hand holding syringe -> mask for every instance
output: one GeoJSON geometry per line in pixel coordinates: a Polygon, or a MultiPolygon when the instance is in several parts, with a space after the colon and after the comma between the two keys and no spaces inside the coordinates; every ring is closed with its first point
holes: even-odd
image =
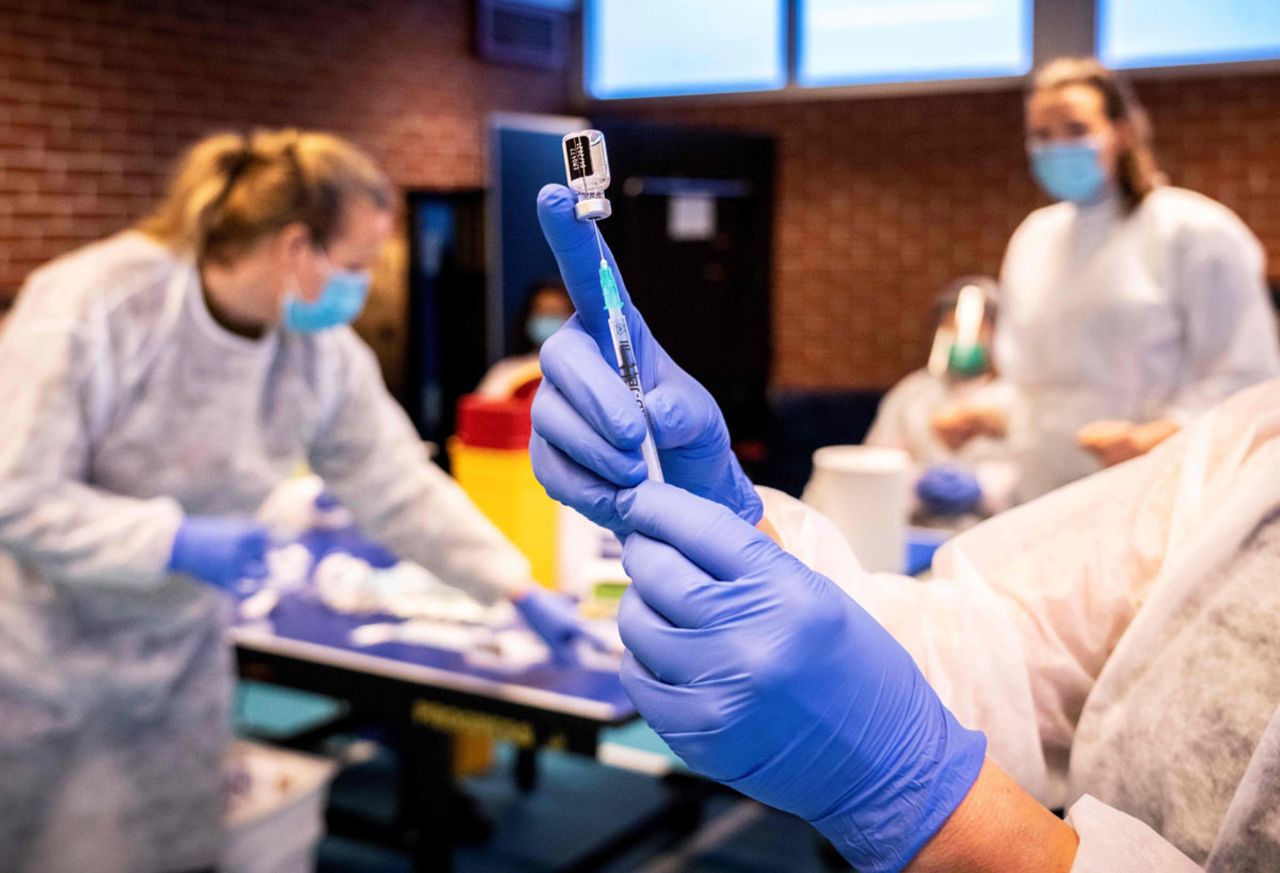
{"type": "MultiPolygon", "coordinates": [[[[665,482],[726,506],[754,525],[762,515],[762,501],[734,458],[723,416],[707,390],[677,364],[651,333],[643,316],[628,294],[624,277],[592,222],[610,214],[600,178],[596,162],[583,163],[576,151],[565,155],[571,183],[576,172],[595,177],[591,184],[547,185],[538,196],[538,219],[577,313],[541,347],[543,380],[533,404],[530,449],[535,473],[551,497],[576,509],[595,522],[625,537],[631,526],[622,516],[624,491],[660,474],[665,482]]],[[[591,138],[600,134],[586,130],[574,136],[591,138]]]]}
{"type": "Polygon", "coordinates": [[[604,252],[603,242],[597,222],[611,214],[611,206],[603,194],[611,182],[603,136],[599,131],[587,130],[566,135],[563,140],[566,173],[570,186],[580,196],[574,212],[579,219],[591,221],[600,257],[599,266],[600,287],[608,317],[609,330],[619,374],[632,393],[636,403],[644,417],[646,430],[641,448],[650,480],[663,481],[663,474],[653,436],[653,428],[645,403],[639,368],[616,281],[604,252]]]}

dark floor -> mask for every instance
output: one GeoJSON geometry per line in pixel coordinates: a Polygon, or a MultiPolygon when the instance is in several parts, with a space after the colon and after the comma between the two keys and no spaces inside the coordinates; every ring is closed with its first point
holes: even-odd
{"type": "MultiPolygon", "coordinates": [[[[460,873],[542,873],[556,869],[660,806],[668,791],[658,779],[565,753],[545,751],[540,754],[539,784],[531,794],[519,793],[512,775],[512,750],[499,746],[494,767],[485,774],[464,780],[464,788],[494,826],[492,838],[457,849],[455,869],[460,873]]],[[[709,800],[700,830],[673,845],[670,837],[659,832],[601,872],[680,873],[825,873],[815,836],[806,824],[725,792],[709,800]]],[[[330,806],[377,820],[390,820],[395,804],[395,758],[389,750],[381,747],[370,760],[344,768],[331,788],[330,806]]],[[[266,686],[244,686],[238,711],[241,728],[264,734],[324,717],[333,705],[329,701],[266,686]]],[[[320,846],[318,873],[400,873],[409,869],[406,858],[398,853],[336,837],[327,837],[320,846]]],[[[660,743],[641,723],[612,734],[611,741],[645,749],[661,748],[660,743]]]]}

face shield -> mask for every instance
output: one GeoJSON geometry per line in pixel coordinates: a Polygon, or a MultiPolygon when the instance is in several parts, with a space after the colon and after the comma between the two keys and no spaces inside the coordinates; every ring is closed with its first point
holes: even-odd
{"type": "Polygon", "coordinates": [[[992,356],[991,345],[995,312],[995,282],[985,278],[963,279],[939,297],[938,319],[927,367],[934,376],[952,381],[964,381],[984,376],[992,371],[992,356]]]}

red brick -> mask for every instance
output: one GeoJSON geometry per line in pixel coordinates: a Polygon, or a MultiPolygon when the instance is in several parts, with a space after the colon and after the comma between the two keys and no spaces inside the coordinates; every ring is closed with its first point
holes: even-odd
{"type": "Polygon", "coordinates": [[[53,0],[38,4],[0,2],[0,295],[12,294],[32,267],[61,252],[119,228],[144,211],[160,192],[172,159],[193,139],[209,131],[286,125],[332,130],[350,136],[383,163],[397,183],[421,187],[476,186],[484,183],[484,116],[493,109],[565,113],[569,109],[567,76],[491,66],[478,61],[471,48],[471,6],[463,0],[305,3],[305,20],[299,18],[300,4],[236,0],[136,4],[95,0],[53,0]]]}
{"type": "MultiPolygon", "coordinates": [[[[778,137],[778,177],[775,240],[775,382],[812,387],[884,387],[923,362],[931,297],[953,278],[969,272],[997,273],[1009,235],[1030,210],[1046,203],[1029,178],[1021,142],[1021,98],[1012,92],[882,99],[680,105],[678,118],[687,123],[767,133],[778,137]],[[827,312],[848,320],[847,325],[832,324],[827,312]]],[[[1274,274],[1280,270],[1280,75],[1256,75],[1137,83],[1158,131],[1159,153],[1174,182],[1198,189],[1238,210],[1267,247],[1274,274]]],[[[670,123],[675,117],[669,105],[633,111],[639,116],[670,123]]]]}

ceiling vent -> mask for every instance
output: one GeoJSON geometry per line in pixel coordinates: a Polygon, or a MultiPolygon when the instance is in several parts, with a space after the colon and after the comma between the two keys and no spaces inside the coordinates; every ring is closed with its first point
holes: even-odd
{"type": "Polygon", "coordinates": [[[566,69],[569,56],[570,21],[574,4],[559,0],[477,0],[477,53],[484,59],[501,63],[557,70],[566,69]]]}

